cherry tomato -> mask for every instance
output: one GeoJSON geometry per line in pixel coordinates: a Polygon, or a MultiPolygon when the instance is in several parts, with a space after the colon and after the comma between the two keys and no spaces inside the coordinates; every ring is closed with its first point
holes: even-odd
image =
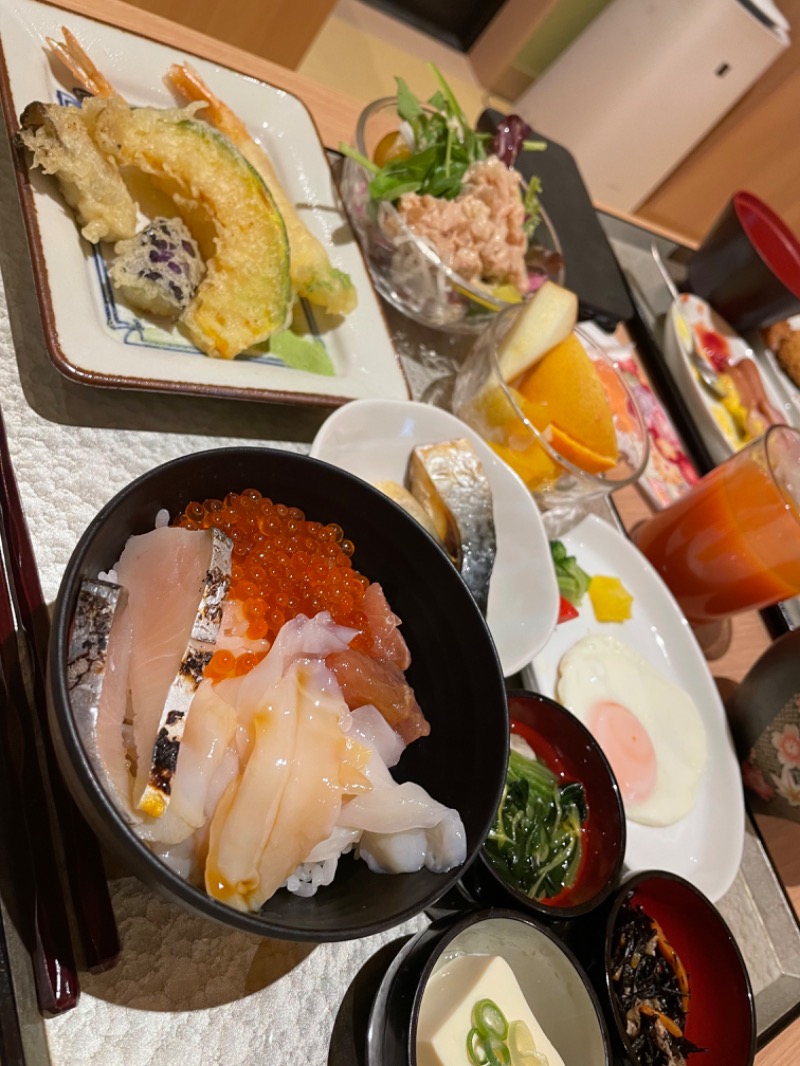
{"type": "Polygon", "coordinates": [[[408,145],[399,130],[387,134],[379,141],[373,153],[373,161],[378,167],[382,167],[394,159],[408,157],[411,153],[408,145]]]}
{"type": "Polygon", "coordinates": [[[577,618],[579,613],[576,607],[569,602],[564,596],[560,596],[559,612],[557,624],[577,618]]]}

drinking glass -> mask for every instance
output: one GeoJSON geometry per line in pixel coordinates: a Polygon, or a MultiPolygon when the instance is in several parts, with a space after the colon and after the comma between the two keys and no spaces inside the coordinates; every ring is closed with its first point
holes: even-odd
{"type": "Polygon", "coordinates": [[[676,501],[637,527],[631,537],[664,579],[690,622],[697,624],[720,622],[739,612],[771,606],[800,593],[800,430],[778,424],[706,475],[676,501]]]}

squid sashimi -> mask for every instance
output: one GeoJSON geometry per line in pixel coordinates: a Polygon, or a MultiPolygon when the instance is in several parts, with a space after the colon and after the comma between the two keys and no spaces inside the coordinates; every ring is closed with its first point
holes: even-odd
{"type": "Polygon", "coordinates": [[[202,827],[208,816],[208,797],[215,776],[233,739],[237,723],[235,709],[218,695],[209,681],[202,681],[193,699],[184,734],[172,788],[170,809],[194,828],[202,827]]]}
{"type": "Polygon", "coordinates": [[[424,866],[436,872],[443,872],[464,861],[466,857],[466,837],[462,821],[457,812],[436,801],[420,786],[411,782],[399,784],[395,781],[375,745],[372,720],[354,711],[353,733],[363,745],[370,748],[370,756],[364,772],[372,788],[345,802],[337,822],[341,828],[362,830],[358,847],[359,855],[374,871],[384,873],[415,872],[424,866]]]}
{"type": "Polygon", "coordinates": [[[278,813],[259,865],[259,881],[249,900],[250,907],[260,907],[285,881],[316,845],[329,837],[341,810],[343,786],[339,773],[351,750],[342,728],[342,720],[349,712],[327,668],[320,662],[295,662],[289,670],[298,688],[298,723],[294,756],[289,777],[281,799],[278,813]]]}
{"type": "Polygon", "coordinates": [[[403,752],[407,746],[397,732],[389,726],[385,719],[375,707],[368,703],[352,710],[349,719],[349,733],[367,745],[372,750],[374,749],[387,768],[391,768],[398,763],[403,752]]]}
{"type": "Polygon", "coordinates": [[[280,802],[289,777],[294,756],[298,721],[298,690],[295,678],[287,673],[270,686],[258,692],[258,703],[250,718],[254,739],[246,765],[240,777],[228,786],[218,804],[210,825],[208,857],[206,863],[205,880],[207,893],[242,911],[248,909],[248,899],[258,885],[260,860],[277,816],[280,802]]]}
{"type": "Polygon", "coordinates": [[[336,676],[348,705],[352,709],[367,704],[375,706],[406,743],[429,734],[430,727],[402,671],[395,663],[379,661],[367,654],[356,649],[348,648],[344,651],[327,656],[327,661],[336,676]]]}
{"type": "Polygon", "coordinates": [[[400,619],[392,610],[380,584],[373,582],[365,590],[362,602],[362,609],[366,617],[366,632],[371,642],[370,653],[376,659],[395,663],[401,670],[405,670],[410,666],[411,656],[407,645],[398,628],[401,623],[400,619]]]}

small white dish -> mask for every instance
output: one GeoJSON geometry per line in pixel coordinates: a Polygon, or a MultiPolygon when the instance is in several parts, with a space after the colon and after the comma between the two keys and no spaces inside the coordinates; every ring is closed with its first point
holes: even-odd
{"type": "Polygon", "coordinates": [[[243,356],[233,360],[207,358],[176,328],[164,328],[116,300],[102,252],[82,239],[72,212],[67,209],[54,179],[27,168],[27,159],[16,153],[23,213],[31,245],[35,281],[49,354],[55,366],[68,377],[89,385],[261,401],[334,405],[359,397],[408,398],[409,388],[358,245],[339,200],[329,162],[310,113],[298,97],[260,81],[110,25],[30,0],[0,0],[0,95],[10,136],[18,130],[18,116],[30,101],[78,103],[73,91],[76,79],[49,54],[45,37],[61,38],[61,25],[69,28],[118,92],[132,104],[173,108],[178,101],[162,81],[169,66],[189,59],[214,93],[237,114],[270,156],[287,195],[305,224],[323,242],[335,266],[351,274],[360,303],[349,316],[326,321],[307,308],[335,370],[330,376],[292,368],[272,353],[243,356]]]}
{"type": "Polygon", "coordinates": [[[404,485],[410,453],[416,445],[460,438],[469,439],[485,468],[492,488],[497,554],[490,585],[487,620],[506,677],[529,664],[553,632],[558,614],[559,596],[542,517],[529,491],[515,473],[501,461],[472,429],[451,414],[430,404],[381,400],[357,400],[338,409],[323,423],[312,445],[311,456],[340,467],[372,484],[390,479],[404,485]]]}
{"type": "Polygon", "coordinates": [[[583,637],[600,633],[612,635],[639,653],[664,676],[679,684],[694,700],[706,729],[708,759],[692,811],[670,827],[656,828],[627,820],[626,870],[633,872],[649,869],[665,870],[686,877],[715,903],[727,892],[740,866],[744,839],[744,804],[741,777],[722,702],[705,659],[689,625],[661,578],[635,546],[605,521],[591,514],[560,539],[586,573],[618,576],[633,598],[632,617],[621,623],[598,623],[587,595],[577,617],[558,626],[546,646],[533,662],[534,676],[526,684],[554,699],[559,665],[564,654],[583,637]]]}
{"type": "MultiPolygon", "coordinates": [[[[775,386],[771,378],[763,373],[755,358],[752,348],[705,301],[693,294],[680,294],[680,308],[673,302],[667,315],[664,330],[664,357],[715,464],[721,463],[748,442],[738,431],[731,415],[722,402],[717,400],[702,384],[688,356],[691,340],[688,335],[684,318],[700,340],[704,338],[719,351],[721,358],[734,365],[748,359],[755,366],[768,402],[782,418],[794,425],[796,414],[785,396],[775,386]]],[[[701,342],[698,350],[704,350],[701,342]]]]}

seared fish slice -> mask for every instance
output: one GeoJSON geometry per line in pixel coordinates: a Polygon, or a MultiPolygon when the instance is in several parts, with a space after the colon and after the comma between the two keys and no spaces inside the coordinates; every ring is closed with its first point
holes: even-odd
{"type": "Polygon", "coordinates": [[[492,495],[488,477],[469,440],[458,439],[416,447],[411,455],[408,476],[411,492],[430,514],[440,538],[484,615],[487,609],[489,585],[496,553],[496,540],[493,516],[492,495]]]}
{"type": "Polygon", "coordinates": [[[71,709],[84,749],[106,790],[128,822],[137,820],[131,808],[131,777],[124,746],[123,733],[127,702],[128,674],[132,636],[126,589],[110,582],[85,580],[81,585],[70,635],[68,652],[67,679],[71,709]]]}

